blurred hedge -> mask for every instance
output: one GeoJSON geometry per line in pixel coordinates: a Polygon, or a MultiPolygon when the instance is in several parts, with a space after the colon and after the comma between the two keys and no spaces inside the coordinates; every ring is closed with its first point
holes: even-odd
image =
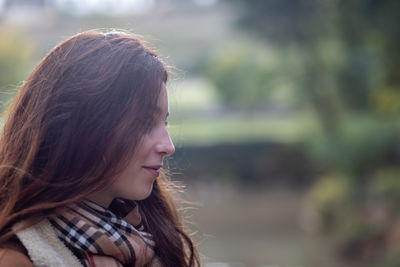
{"type": "Polygon", "coordinates": [[[283,185],[301,189],[307,188],[313,180],[318,171],[307,158],[300,147],[288,146],[283,144],[267,142],[224,144],[204,146],[187,146],[177,147],[175,152],[169,162],[175,179],[183,179],[187,182],[194,182],[198,181],[205,182],[237,183],[245,187],[260,187],[264,185],[283,185]]]}

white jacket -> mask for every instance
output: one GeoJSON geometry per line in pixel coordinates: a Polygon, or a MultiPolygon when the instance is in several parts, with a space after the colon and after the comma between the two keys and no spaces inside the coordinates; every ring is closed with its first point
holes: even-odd
{"type": "MultiPolygon", "coordinates": [[[[22,243],[28,252],[29,256],[35,267],[84,267],[71,250],[67,248],[64,244],[58,237],[50,222],[46,219],[39,223],[21,231],[18,231],[16,235],[22,243]]],[[[20,223],[13,227],[17,230],[20,223]]]]}

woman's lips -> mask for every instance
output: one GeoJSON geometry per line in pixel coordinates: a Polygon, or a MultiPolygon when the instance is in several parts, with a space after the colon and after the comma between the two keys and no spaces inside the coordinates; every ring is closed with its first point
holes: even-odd
{"type": "Polygon", "coordinates": [[[162,167],[160,166],[144,166],[142,167],[153,175],[153,176],[158,177],[159,175],[159,169],[162,167]]]}

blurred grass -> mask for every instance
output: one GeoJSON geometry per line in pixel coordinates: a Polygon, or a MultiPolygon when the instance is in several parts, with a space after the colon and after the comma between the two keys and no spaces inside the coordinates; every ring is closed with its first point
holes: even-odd
{"type": "Polygon", "coordinates": [[[293,143],[301,141],[314,129],[318,126],[315,119],[311,114],[305,114],[299,113],[294,116],[282,118],[276,117],[270,117],[260,114],[251,116],[245,115],[239,117],[232,114],[221,117],[201,118],[191,118],[187,120],[179,121],[178,125],[174,125],[174,119],[169,129],[171,136],[175,142],[184,144],[201,145],[219,143],[247,142],[252,141],[274,141],[284,143],[293,143]]]}
{"type": "MultiPolygon", "coordinates": [[[[244,110],[229,108],[221,108],[215,89],[211,83],[205,79],[193,78],[172,81],[169,87],[170,113],[170,124],[169,131],[176,144],[188,145],[207,145],[219,143],[251,142],[256,141],[274,141],[282,143],[294,143],[302,141],[308,135],[318,129],[318,123],[314,114],[309,110],[297,110],[285,112],[277,112],[273,110],[262,110],[250,112],[244,110]]],[[[283,103],[287,102],[283,96],[280,100],[283,103]]]]}

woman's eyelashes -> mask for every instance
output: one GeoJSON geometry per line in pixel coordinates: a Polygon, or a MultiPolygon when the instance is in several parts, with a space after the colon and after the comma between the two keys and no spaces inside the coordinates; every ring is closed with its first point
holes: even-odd
{"type": "Polygon", "coordinates": [[[169,124],[168,120],[161,120],[163,119],[159,120],[159,121],[154,123],[152,127],[152,129],[159,129],[163,127],[167,127],[166,128],[170,125],[169,124]]]}
{"type": "Polygon", "coordinates": [[[168,124],[168,119],[170,114],[168,111],[166,114],[165,121],[164,122],[165,126],[168,126],[169,122],[168,124]]]}

